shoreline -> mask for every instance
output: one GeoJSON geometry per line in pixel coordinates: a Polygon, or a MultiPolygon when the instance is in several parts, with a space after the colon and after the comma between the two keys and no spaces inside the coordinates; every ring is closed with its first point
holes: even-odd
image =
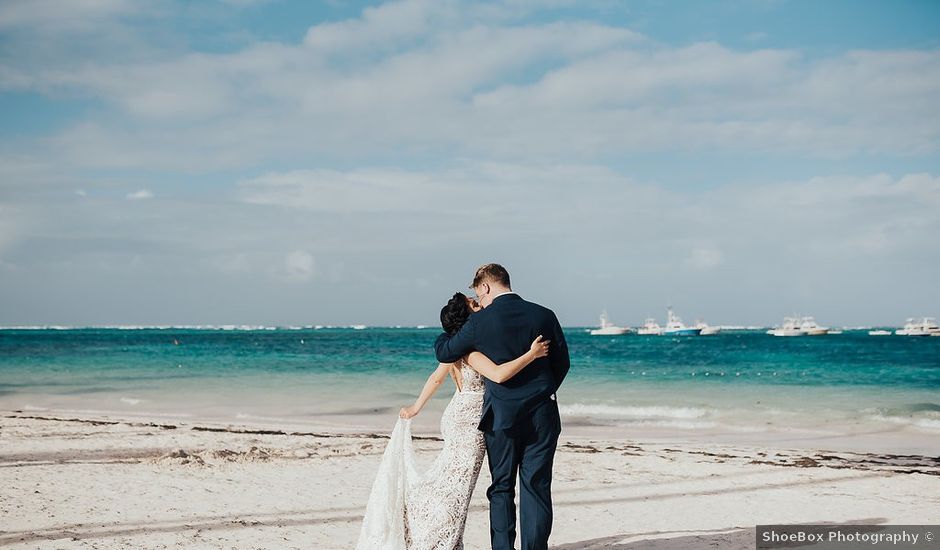
{"type": "MultiPolygon", "coordinates": [[[[559,442],[559,448],[565,447],[576,452],[599,453],[598,445],[608,444],[607,449],[623,451],[643,445],[663,447],[663,452],[676,452],[728,459],[733,458],[749,459],[755,463],[782,466],[869,469],[882,469],[896,473],[918,473],[940,477],[940,455],[845,451],[817,448],[768,447],[770,452],[759,446],[713,442],[673,442],[661,440],[640,440],[628,438],[600,438],[595,435],[580,433],[571,434],[563,432],[559,442]],[[735,449],[742,454],[737,455],[703,450],[669,449],[670,444],[677,446],[701,445],[703,449],[719,450],[735,449]],[[766,459],[771,454],[779,459],[775,461],[766,459]],[[616,447],[612,442],[619,442],[622,447],[616,447]]],[[[134,428],[147,428],[248,436],[279,436],[288,438],[388,440],[390,432],[345,430],[323,430],[309,431],[282,429],[257,425],[224,425],[208,422],[186,423],[174,423],[162,421],[137,421],[122,419],[29,414],[21,411],[2,411],[2,418],[83,424],[94,426],[120,426],[134,428]]],[[[439,434],[415,431],[411,438],[416,441],[443,442],[439,434]]],[[[4,453],[0,461],[8,462],[11,455],[4,453]]]]}
{"type": "MultiPolygon", "coordinates": [[[[690,428],[681,424],[638,423],[629,425],[600,418],[574,416],[562,414],[562,438],[635,441],[667,445],[707,445],[714,444],[749,447],[783,448],[794,451],[848,452],[932,456],[940,456],[940,439],[934,430],[927,430],[908,424],[881,422],[836,422],[821,420],[814,425],[789,426],[785,425],[765,426],[763,430],[722,425],[690,428]]],[[[323,414],[302,417],[287,417],[243,415],[233,418],[227,415],[173,414],[147,412],[25,407],[21,408],[0,408],[0,415],[70,418],[105,424],[137,423],[174,425],[179,427],[202,426],[207,431],[222,429],[241,430],[245,433],[274,433],[342,436],[369,433],[378,435],[390,433],[397,418],[397,411],[387,407],[365,408],[353,415],[323,414]]],[[[422,437],[439,438],[439,420],[444,401],[432,404],[412,421],[413,433],[422,437]]]]}

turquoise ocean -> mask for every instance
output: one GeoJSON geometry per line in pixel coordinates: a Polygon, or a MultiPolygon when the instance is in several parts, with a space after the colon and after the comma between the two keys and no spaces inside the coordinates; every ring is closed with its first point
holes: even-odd
{"type": "MultiPolygon", "coordinates": [[[[400,407],[411,402],[436,364],[432,348],[437,328],[400,328],[228,327],[224,329],[195,328],[0,329],[0,409],[11,411],[198,419],[235,423],[300,424],[333,427],[382,427],[400,407]]],[[[760,331],[734,330],[711,336],[592,336],[578,327],[565,329],[573,365],[558,398],[566,426],[615,430],[626,435],[653,431],[707,437],[723,434],[791,433],[816,437],[897,432],[940,443],[940,338],[870,336],[862,330],[817,337],[777,338],[760,331]]],[[[441,411],[454,388],[448,387],[437,395],[428,410],[441,411]]],[[[426,426],[433,430],[435,414],[427,413],[426,426]]]]}

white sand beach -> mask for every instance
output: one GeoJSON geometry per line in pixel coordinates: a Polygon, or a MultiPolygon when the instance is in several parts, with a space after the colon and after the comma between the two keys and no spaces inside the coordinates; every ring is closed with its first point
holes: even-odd
{"type": "MultiPolygon", "coordinates": [[[[5,411],[0,421],[0,548],[70,548],[248,548],[349,549],[355,544],[365,503],[385,441],[382,433],[268,429],[194,422],[172,422],[5,411]]],[[[805,523],[923,524],[940,522],[940,457],[695,443],[658,443],[625,438],[596,438],[564,432],[556,459],[554,488],[556,519],[551,542],[554,549],[612,549],[753,548],[756,524],[805,523]]],[[[475,492],[465,539],[468,550],[489,547],[485,467],[475,492]]],[[[430,461],[441,446],[433,432],[416,443],[421,456],[430,461]]]]}

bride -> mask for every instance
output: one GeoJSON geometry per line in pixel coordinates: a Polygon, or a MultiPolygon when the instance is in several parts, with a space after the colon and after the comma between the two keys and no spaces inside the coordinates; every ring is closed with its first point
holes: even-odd
{"type": "MultiPolygon", "coordinates": [[[[549,343],[539,335],[525,354],[509,362],[498,365],[476,350],[453,364],[441,364],[429,377],[414,404],[401,409],[397,423],[384,453],[370,496],[356,550],[460,550],[471,496],[482,465],[485,449],[483,434],[478,429],[483,403],[484,386],[482,376],[500,384],[511,378],[537,358],[547,356],[549,343]],[[449,374],[458,388],[441,417],[441,433],[444,441],[442,451],[425,472],[418,472],[411,442],[410,419],[419,413],[449,374]]],[[[461,293],[456,293],[441,310],[441,322],[445,332],[455,335],[472,313],[481,309],[476,302],[461,293]]]]}

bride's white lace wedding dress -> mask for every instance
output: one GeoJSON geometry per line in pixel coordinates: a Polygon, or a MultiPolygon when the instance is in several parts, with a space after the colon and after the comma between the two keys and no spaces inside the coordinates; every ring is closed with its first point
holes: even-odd
{"type": "Polygon", "coordinates": [[[458,550],[463,548],[462,540],[471,497],[481,468],[485,452],[484,437],[477,427],[481,416],[484,386],[482,376],[464,363],[461,368],[462,390],[456,392],[443,413],[441,420],[441,432],[444,442],[441,452],[426,471],[419,472],[411,443],[410,421],[399,419],[384,454],[372,489],[356,550],[458,550]]]}

